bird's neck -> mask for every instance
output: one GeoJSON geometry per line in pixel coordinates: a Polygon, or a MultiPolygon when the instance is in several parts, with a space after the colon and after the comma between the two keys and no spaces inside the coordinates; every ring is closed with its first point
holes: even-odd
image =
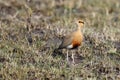
{"type": "Polygon", "coordinates": [[[78,31],[82,32],[81,31],[81,28],[82,27],[78,26],[78,31]]]}

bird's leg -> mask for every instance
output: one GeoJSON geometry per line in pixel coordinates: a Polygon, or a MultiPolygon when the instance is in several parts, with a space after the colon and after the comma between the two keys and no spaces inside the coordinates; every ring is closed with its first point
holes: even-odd
{"type": "Polygon", "coordinates": [[[74,53],[72,51],[72,59],[73,65],[75,62],[74,57],[74,53]]]}
{"type": "Polygon", "coordinates": [[[69,60],[68,49],[67,52],[67,63],[69,60]]]}

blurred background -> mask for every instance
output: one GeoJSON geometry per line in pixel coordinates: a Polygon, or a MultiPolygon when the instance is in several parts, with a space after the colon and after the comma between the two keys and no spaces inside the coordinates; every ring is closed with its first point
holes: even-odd
{"type": "Polygon", "coordinates": [[[0,0],[0,80],[17,80],[15,79],[22,80],[51,80],[55,79],[70,80],[120,80],[120,0],[0,0]],[[65,58],[66,56],[66,50],[57,53],[53,53],[54,49],[58,47],[60,43],[63,36],[70,33],[70,32],[75,30],[77,26],[76,27],[75,20],[82,19],[85,23],[84,27],[82,31],[84,35],[84,40],[82,45],[77,51],[73,51],[76,53],[76,64],[77,65],[73,66],[67,63],[65,58]]]}

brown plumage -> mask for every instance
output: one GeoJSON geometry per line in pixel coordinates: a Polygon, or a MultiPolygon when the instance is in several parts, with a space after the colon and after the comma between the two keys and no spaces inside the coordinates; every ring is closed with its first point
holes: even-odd
{"type": "MultiPolygon", "coordinates": [[[[58,49],[66,49],[64,48],[69,49],[74,49],[80,46],[82,42],[83,38],[83,36],[81,30],[84,24],[85,23],[81,20],[79,20],[76,22],[78,26],[78,29],[74,32],[70,34],[65,36],[63,39],[61,44],[58,49]]],[[[72,52],[72,56],[73,62],[74,64],[74,55],[72,52]]],[[[68,59],[68,51],[67,53],[67,61],[68,59]]]]}

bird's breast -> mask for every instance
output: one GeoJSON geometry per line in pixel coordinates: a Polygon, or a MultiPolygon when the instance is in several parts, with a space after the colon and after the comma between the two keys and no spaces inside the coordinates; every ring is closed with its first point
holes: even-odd
{"type": "Polygon", "coordinates": [[[73,48],[78,48],[76,47],[80,46],[81,42],[77,41],[74,41],[72,42],[73,48]]]}
{"type": "Polygon", "coordinates": [[[73,48],[75,48],[81,45],[83,39],[82,35],[79,35],[75,36],[72,42],[73,48]]]}

